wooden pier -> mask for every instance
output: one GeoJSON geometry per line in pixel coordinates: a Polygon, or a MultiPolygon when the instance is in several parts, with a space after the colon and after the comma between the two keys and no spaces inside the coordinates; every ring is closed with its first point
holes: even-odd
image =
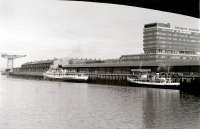
{"type": "Polygon", "coordinates": [[[91,83],[105,84],[116,85],[124,86],[128,86],[127,80],[127,76],[129,76],[129,74],[89,74],[89,78],[88,82],[91,83]]]}

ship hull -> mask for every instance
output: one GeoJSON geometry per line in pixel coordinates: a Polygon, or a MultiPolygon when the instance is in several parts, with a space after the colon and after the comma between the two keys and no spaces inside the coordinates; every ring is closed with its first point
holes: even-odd
{"type": "Polygon", "coordinates": [[[44,78],[44,79],[49,80],[58,80],[62,81],[77,82],[87,82],[88,78],[89,77],[85,75],[85,76],[70,75],[53,75],[43,74],[44,78]]]}
{"type": "Polygon", "coordinates": [[[127,78],[127,80],[129,84],[130,85],[136,87],[142,87],[155,88],[170,89],[179,89],[180,87],[180,83],[164,83],[152,82],[148,81],[150,82],[144,81],[136,81],[136,80],[131,78],[127,78]]]}

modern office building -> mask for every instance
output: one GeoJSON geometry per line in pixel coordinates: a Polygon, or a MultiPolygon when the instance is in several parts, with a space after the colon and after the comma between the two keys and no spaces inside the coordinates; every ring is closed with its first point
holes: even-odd
{"type": "Polygon", "coordinates": [[[120,60],[125,61],[142,61],[146,62],[150,61],[151,63],[155,62],[156,63],[161,63],[171,65],[187,64],[194,65],[200,64],[200,33],[198,29],[185,28],[181,27],[174,27],[174,28],[168,23],[150,23],[152,24],[148,24],[144,25],[143,40],[143,46],[144,54],[136,55],[125,55],[121,56],[120,60]]]}

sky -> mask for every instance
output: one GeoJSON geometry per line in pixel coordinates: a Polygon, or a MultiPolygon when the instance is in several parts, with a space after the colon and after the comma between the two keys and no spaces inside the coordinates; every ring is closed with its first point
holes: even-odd
{"type": "MultiPolygon", "coordinates": [[[[171,23],[172,26],[178,26],[192,28],[200,28],[200,20],[192,17],[154,10],[135,7],[119,5],[99,3],[53,0],[0,0],[0,53],[28,55],[26,57],[15,60],[15,66],[17,67],[26,62],[38,60],[42,60],[56,58],[62,58],[64,57],[69,58],[73,57],[78,58],[95,58],[99,59],[118,58],[122,55],[143,53],[143,28],[144,24],[155,22],[171,23]]],[[[0,68],[6,66],[6,60],[1,58],[0,61],[0,68]]]]}

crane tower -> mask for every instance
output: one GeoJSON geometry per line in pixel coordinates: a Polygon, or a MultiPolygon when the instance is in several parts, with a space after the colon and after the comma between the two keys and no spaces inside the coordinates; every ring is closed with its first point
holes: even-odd
{"type": "Polygon", "coordinates": [[[12,72],[14,65],[14,60],[18,58],[24,57],[27,55],[11,55],[5,54],[1,54],[1,57],[7,59],[7,65],[6,69],[10,69],[12,72]]]}

